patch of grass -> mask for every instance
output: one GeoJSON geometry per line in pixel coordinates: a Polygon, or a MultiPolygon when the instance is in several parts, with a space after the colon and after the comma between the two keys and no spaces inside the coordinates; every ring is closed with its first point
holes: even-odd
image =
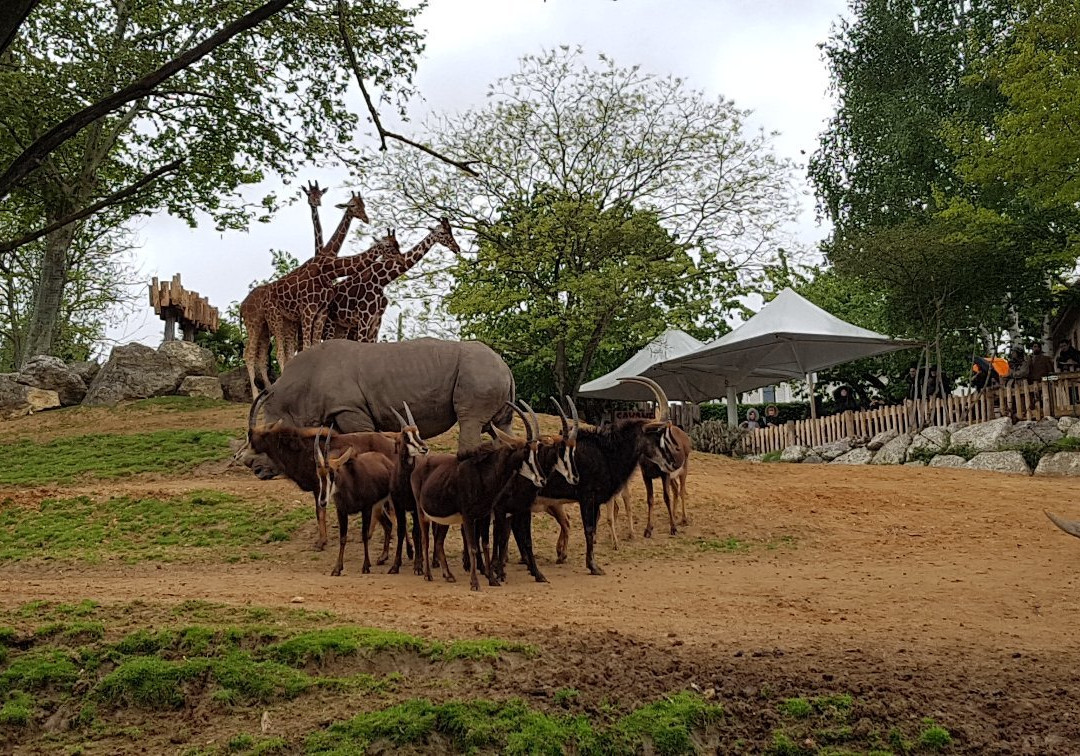
{"type": "Polygon", "coordinates": [[[804,719],[809,717],[814,712],[814,708],[807,699],[799,697],[800,698],[788,698],[781,702],[778,707],[782,713],[789,717],[797,719],[804,719]]]}
{"type": "Polygon", "coordinates": [[[799,745],[788,735],[781,731],[774,731],[772,741],[766,752],[772,756],[801,756],[811,752],[799,745]]]}
{"type": "Polygon", "coordinates": [[[8,646],[13,645],[17,636],[15,629],[7,626],[0,626],[0,646],[8,646]]]}
{"type": "Polygon", "coordinates": [[[924,728],[921,732],[918,741],[919,746],[924,750],[933,751],[940,751],[949,747],[952,742],[952,738],[947,729],[936,724],[933,719],[926,719],[924,722],[924,728]]]}
{"type": "Polygon", "coordinates": [[[243,733],[235,736],[228,741],[226,747],[229,752],[235,752],[247,750],[253,747],[255,743],[255,738],[249,734],[243,733]]]}
{"type": "Polygon", "coordinates": [[[0,675],[0,693],[16,690],[36,690],[50,688],[66,689],[73,685],[78,677],[78,669],[72,659],[64,652],[56,650],[30,652],[15,658],[7,668],[0,675]]]}
{"type": "Polygon", "coordinates": [[[732,553],[742,553],[748,551],[751,547],[749,543],[734,537],[730,537],[721,540],[715,539],[697,539],[694,544],[699,551],[709,552],[732,553]]]}
{"type": "Polygon", "coordinates": [[[17,560],[40,558],[85,560],[94,562],[113,557],[121,557],[128,560],[191,558],[198,549],[233,549],[267,541],[269,533],[278,530],[291,533],[309,517],[303,508],[287,508],[273,502],[245,502],[234,496],[214,491],[195,491],[173,499],[136,499],[121,497],[98,502],[86,497],[44,500],[37,511],[16,506],[0,511],[0,559],[17,560]]]}
{"type": "Polygon", "coordinates": [[[969,444],[950,444],[938,454],[962,456],[965,460],[969,461],[980,452],[975,447],[969,444]]]}
{"type": "Polygon", "coordinates": [[[782,453],[780,450],[769,452],[764,454],[761,461],[764,463],[769,463],[780,462],[782,453]]]}
{"type": "Polygon", "coordinates": [[[936,456],[946,453],[936,446],[924,446],[917,449],[907,451],[907,462],[920,462],[927,464],[936,456]]]}
{"type": "Polygon", "coordinates": [[[59,604],[53,610],[54,615],[69,617],[84,617],[92,615],[101,605],[97,602],[92,600],[86,599],[77,604],[59,604]]]}
{"type": "Polygon", "coordinates": [[[59,636],[66,640],[87,642],[104,639],[105,633],[104,623],[97,621],[78,621],[76,622],[54,622],[38,627],[35,631],[35,636],[44,639],[59,636]]]}
{"type": "Polygon", "coordinates": [[[449,644],[433,643],[427,653],[431,657],[443,660],[466,659],[474,660],[497,659],[504,653],[520,653],[529,658],[535,658],[539,653],[538,647],[532,645],[491,638],[487,639],[471,639],[455,641],[449,644]]]}
{"type": "Polygon", "coordinates": [[[42,443],[26,440],[0,445],[0,484],[34,484],[68,482],[84,477],[107,479],[149,472],[179,472],[204,462],[228,458],[230,434],[216,431],[164,430],[149,433],[125,435],[101,434],[62,438],[42,443]]]}
{"type": "Polygon", "coordinates": [[[636,752],[636,744],[644,738],[651,742],[657,754],[668,756],[693,753],[695,749],[691,735],[694,729],[705,727],[723,717],[723,710],[719,705],[709,704],[699,697],[683,692],[636,710],[620,720],[615,726],[615,734],[636,752]]]}
{"type": "Polygon", "coordinates": [[[23,727],[29,724],[32,718],[34,702],[31,696],[19,690],[9,692],[7,699],[0,709],[0,726],[23,727]]]}
{"type": "Polygon", "coordinates": [[[263,739],[257,742],[252,749],[248,752],[248,756],[261,756],[261,754],[281,753],[289,750],[289,745],[283,738],[277,737],[263,739]]]}
{"type": "Polygon", "coordinates": [[[555,692],[554,699],[555,703],[564,707],[568,706],[577,699],[580,693],[577,689],[564,687],[559,689],[555,692]]]}

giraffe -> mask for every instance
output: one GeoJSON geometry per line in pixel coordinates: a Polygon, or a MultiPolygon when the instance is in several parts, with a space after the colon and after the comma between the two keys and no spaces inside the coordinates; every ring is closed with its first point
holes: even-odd
{"type": "Polygon", "coordinates": [[[339,206],[347,211],[329,243],[323,246],[318,210],[324,192],[316,182],[303,188],[308,199],[315,231],[316,255],[296,270],[279,280],[254,288],[241,304],[240,310],[247,334],[244,355],[253,395],[257,394],[256,369],[266,388],[270,385],[267,368],[270,352],[270,336],[275,336],[279,361],[282,368],[296,350],[296,345],[303,340],[296,335],[301,326],[298,319],[281,306],[277,299],[280,295],[282,282],[317,261],[336,257],[346,237],[349,225],[354,217],[369,223],[363,200],[358,193],[353,193],[349,202],[339,206]]]}
{"type": "Polygon", "coordinates": [[[436,244],[441,244],[459,255],[460,249],[454,238],[448,219],[444,218],[437,225],[430,229],[428,235],[405,254],[385,255],[380,259],[372,261],[369,268],[358,275],[354,275],[334,287],[334,296],[329,305],[327,326],[323,338],[345,338],[372,343],[377,340],[382,318],[388,303],[384,290],[385,286],[397,279],[417,263],[436,244]]]}

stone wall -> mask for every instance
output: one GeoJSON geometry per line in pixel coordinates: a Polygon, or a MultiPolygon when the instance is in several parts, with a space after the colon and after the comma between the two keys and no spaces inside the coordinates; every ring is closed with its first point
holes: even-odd
{"type": "MultiPolygon", "coordinates": [[[[971,425],[956,423],[947,427],[929,427],[917,433],[899,434],[895,431],[886,431],[871,438],[850,438],[817,447],[789,446],[778,455],[781,462],[850,465],[877,464],[962,468],[1013,474],[1046,476],[1063,475],[1080,475],[1080,420],[1070,417],[1013,423],[1008,417],[1002,417],[989,422],[971,425]]],[[[761,461],[765,456],[758,455],[748,459],[761,461]]]]}

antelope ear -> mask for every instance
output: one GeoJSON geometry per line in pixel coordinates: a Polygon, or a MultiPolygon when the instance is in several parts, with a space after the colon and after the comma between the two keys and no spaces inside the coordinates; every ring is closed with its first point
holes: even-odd
{"type": "Polygon", "coordinates": [[[515,445],[520,442],[517,438],[505,432],[497,427],[493,426],[492,429],[498,439],[507,445],[515,445]]]}
{"type": "Polygon", "coordinates": [[[340,455],[330,459],[330,465],[332,469],[337,470],[351,458],[355,450],[353,447],[349,447],[340,455]]]}
{"type": "Polygon", "coordinates": [[[663,420],[653,420],[645,423],[643,427],[645,431],[657,431],[665,429],[670,426],[670,422],[663,420]]]}

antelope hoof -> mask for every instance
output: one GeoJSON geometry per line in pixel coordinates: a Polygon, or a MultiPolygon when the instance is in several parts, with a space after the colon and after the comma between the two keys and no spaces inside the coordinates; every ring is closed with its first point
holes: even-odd
{"type": "Polygon", "coordinates": [[[612,542],[613,548],[615,551],[619,550],[619,545],[618,541],[614,541],[612,542]]]}
{"type": "Polygon", "coordinates": [[[527,560],[523,557],[522,557],[518,560],[517,564],[521,565],[525,565],[527,564],[527,560]]]}
{"type": "Polygon", "coordinates": [[[414,551],[412,546],[409,543],[406,547],[406,551],[407,557],[410,560],[414,558],[414,551]]]}
{"type": "Polygon", "coordinates": [[[478,582],[473,582],[470,586],[470,590],[478,592],[480,591],[480,587],[478,582]]]}
{"type": "Polygon", "coordinates": [[[456,578],[452,575],[444,575],[444,578],[446,582],[452,583],[456,583],[456,578]]]}
{"type": "Polygon", "coordinates": [[[672,525],[670,529],[670,534],[673,536],[677,535],[677,529],[675,525],[672,525]]]}
{"type": "Polygon", "coordinates": [[[500,587],[501,585],[500,581],[494,577],[489,577],[489,586],[494,587],[500,587]]]}
{"type": "Polygon", "coordinates": [[[424,577],[426,581],[431,582],[433,581],[433,577],[429,574],[425,574],[424,577]]]}
{"type": "Polygon", "coordinates": [[[400,566],[398,565],[392,565],[389,570],[387,574],[399,574],[400,570],[400,566]]]}
{"type": "Polygon", "coordinates": [[[653,530],[651,526],[644,531],[643,537],[647,539],[651,538],[653,530]]]}
{"type": "Polygon", "coordinates": [[[371,568],[370,564],[365,564],[362,568],[362,574],[370,574],[371,570],[371,568]]]}
{"type": "Polygon", "coordinates": [[[383,554],[377,559],[376,565],[380,566],[385,564],[389,559],[389,554],[383,554]]]}
{"type": "Polygon", "coordinates": [[[566,563],[567,559],[567,553],[561,553],[557,555],[557,559],[556,564],[562,564],[566,563]]]}
{"type": "Polygon", "coordinates": [[[425,572],[422,566],[414,565],[414,570],[413,568],[414,575],[419,576],[424,576],[425,572]]]}
{"type": "Polygon", "coordinates": [[[326,540],[316,540],[314,547],[314,551],[321,551],[325,550],[326,546],[326,540]]]}
{"type": "Polygon", "coordinates": [[[601,576],[605,575],[605,573],[602,569],[594,565],[589,567],[590,572],[592,575],[601,576]]]}
{"type": "Polygon", "coordinates": [[[342,567],[335,567],[330,574],[331,574],[331,576],[337,577],[341,575],[342,571],[342,567]]]}
{"type": "Polygon", "coordinates": [[[541,573],[537,571],[534,576],[535,581],[539,583],[549,583],[548,579],[541,573]]]}
{"type": "Polygon", "coordinates": [[[682,526],[688,526],[690,523],[688,519],[689,518],[684,517],[680,520],[679,525],[682,526]]]}

